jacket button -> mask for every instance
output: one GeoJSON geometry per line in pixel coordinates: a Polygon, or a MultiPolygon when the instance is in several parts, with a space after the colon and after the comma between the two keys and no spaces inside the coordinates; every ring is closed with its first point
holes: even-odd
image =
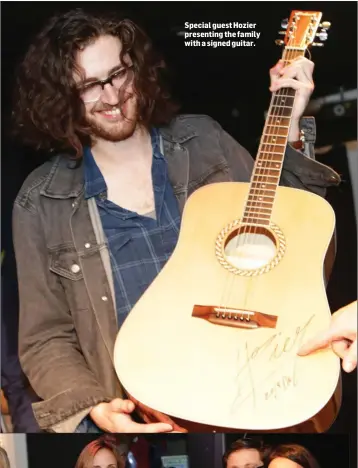
{"type": "Polygon", "coordinates": [[[107,301],[108,300],[107,296],[102,296],[102,298],[100,298],[104,301],[107,301]]]}
{"type": "Polygon", "coordinates": [[[85,248],[88,248],[86,249],[90,248],[91,244],[90,243],[86,243],[85,246],[85,248]]]}
{"type": "Polygon", "coordinates": [[[74,273],[78,273],[80,270],[80,269],[79,265],[75,264],[74,263],[71,267],[71,271],[74,273]]]}

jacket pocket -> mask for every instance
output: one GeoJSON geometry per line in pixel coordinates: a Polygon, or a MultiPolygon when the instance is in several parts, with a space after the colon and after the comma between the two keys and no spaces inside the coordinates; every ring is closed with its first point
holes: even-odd
{"type": "Polygon", "coordinates": [[[49,268],[51,272],[57,276],[64,289],[71,312],[71,314],[77,310],[84,310],[89,308],[90,306],[89,300],[83,276],[82,267],[76,249],[70,245],[62,245],[52,248],[49,252],[49,268]]]}
{"type": "Polygon", "coordinates": [[[50,270],[54,273],[60,276],[68,279],[73,281],[77,281],[83,279],[83,275],[82,270],[80,264],[78,255],[74,247],[66,246],[62,246],[57,248],[50,251],[50,270]]]}

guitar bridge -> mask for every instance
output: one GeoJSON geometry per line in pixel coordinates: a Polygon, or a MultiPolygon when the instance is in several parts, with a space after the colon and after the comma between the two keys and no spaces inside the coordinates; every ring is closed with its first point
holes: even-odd
{"type": "Polygon", "coordinates": [[[243,309],[237,309],[224,307],[195,305],[192,312],[192,316],[206,320],[214,324],[219,325],[239,328],[254,329],[262,327],[267,328],[276,328],[277,316],[266,314],[260,312],[243,309]]]}

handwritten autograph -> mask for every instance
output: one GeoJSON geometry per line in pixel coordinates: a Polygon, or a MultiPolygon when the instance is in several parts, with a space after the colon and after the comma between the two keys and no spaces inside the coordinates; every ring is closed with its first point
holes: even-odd
{"type": "MultiPolygon", "coordinates": [[[[275,333],[260,345],[251,350],[249,348],[249,342],[245,342],[244,364],[240,368],[236,376],[238,382],[243,376],[245,370],[250,383],[250,387],[243,396],[241,389],[239,388],[232,406],[232,411],[236,411],[240,405],[250,398],[252,398],[253,406],[257,406],[258,393],[263,396],[265,401],[273,397],[276,398],[280,389],[284,391],[297,385],[296,366],[296,354],[291,354],[292,360],[292,370],[288,374],[287,370],[284,375],[276,376],[282,369],[281,360],[290,355],[291,351],[297,348],[302,342],[305,334],[315,315],[313,315],[302,325],[297,327],[291,336],[282,336],[282,332],[275,333]],[[264,358],[259,367],[254,368],[254,364],[260,358],[264,358]],[[259,382],[255,381],[254,370],[259,371],[259,382]],[[272,369],[272,365],[276,365],[273,371],[266,375],[268,368],[272,369]]],[[[241,350],[238,355],[238,360],[241,361],[241,350]]]]}

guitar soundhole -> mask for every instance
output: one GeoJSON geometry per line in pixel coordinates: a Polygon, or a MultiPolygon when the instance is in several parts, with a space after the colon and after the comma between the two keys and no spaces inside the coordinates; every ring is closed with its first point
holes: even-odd
{"type": "Polygon", "coordinates": [[[258,226],[252,226],[246,225],[232,231],[225,241],[224,251],[227,262],[233,266],[241,270],[255,270],[261,268],[270,263],[277,254],[277,246],[275,237],[269,230],[258,226]]]}

